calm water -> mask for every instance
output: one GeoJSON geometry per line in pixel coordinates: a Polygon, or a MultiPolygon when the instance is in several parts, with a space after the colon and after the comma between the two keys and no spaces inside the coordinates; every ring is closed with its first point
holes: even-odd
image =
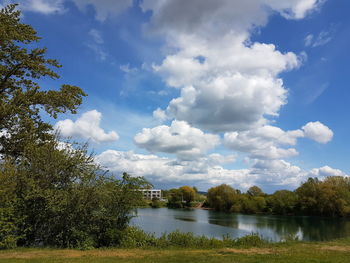
{"type": "Polygon", "coordinates": [[[329,218],[311,217],[298,217],[251,215],[233,214],[229,214],[212,211],[196,209],[176,209],[160,208],[156,209],[148,208],[140,208],[138,211],[138,216],[132,219],[132,225],[137,226],[148,232],[154,233],[158,236],[165,232],[169,233],[176,230],[183,232],[192,232],[197,235],[205,235],[211,237],[222,238],[222,236],[228,234],[232,237],[239,237],[252,233],[257,233],[269,240],[278,241],[288,236],[297,236],[300,240],[311,241],[315,241],[328,240],[343,237],[350,236],[350,220],[329,218]]]}

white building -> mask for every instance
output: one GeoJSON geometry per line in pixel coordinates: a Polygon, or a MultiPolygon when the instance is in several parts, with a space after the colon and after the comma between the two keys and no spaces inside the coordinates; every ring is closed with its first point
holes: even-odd
{"type": "Polygon", "coordinates": [[[141,189],[140,191],[144,192],[143,193],[143,195],[145,199],[149,199],[151,200],[155,198],[160,199],[162,198],[161,194],[161,190],[157,189],[141,189]]]}

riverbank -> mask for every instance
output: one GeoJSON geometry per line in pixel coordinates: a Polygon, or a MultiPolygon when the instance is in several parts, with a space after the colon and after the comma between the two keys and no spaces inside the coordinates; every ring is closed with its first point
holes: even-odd
{"type": "Polygon", "coordinates": [[[260,262],[289,263],[305,263],[309,262],[340,263],[348,262],[350,255],[350,238],[326,242],[300,242],[272,243],[257,247],[208,249],[182,249],[178,248],[160,249],[96,249],[84,251],[78,250],[34,249],[21,249],[0,251],[0,263],[20,263],[24,262],[37,263],[94,263],[110,263],[114,262],[127,263],[132,262],[153,263],[192,262],[190,263],[203,262],[218,262],[223,263],[227,262],[246,263],[260,262]]]}

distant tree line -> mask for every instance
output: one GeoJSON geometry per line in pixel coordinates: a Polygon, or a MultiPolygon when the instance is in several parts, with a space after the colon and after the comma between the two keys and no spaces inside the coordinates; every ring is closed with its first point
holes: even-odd
{"type": "Polygon", "coordinates": [[[310,215],[321,216],[346,217],[350,217],[350,178],[338,176],[327,177],[324,181],[316,178],[310,178],[294,191],[280,190],[272,194],[265,194],[259,187],[255,186],[249,188],[247,192],[243,193],[225,184],[220,185],[209,189],[207,197],[206,205],[211,208],[220,211],[239,213],[256,214],[262,213],[284,215],[310,215]]]}

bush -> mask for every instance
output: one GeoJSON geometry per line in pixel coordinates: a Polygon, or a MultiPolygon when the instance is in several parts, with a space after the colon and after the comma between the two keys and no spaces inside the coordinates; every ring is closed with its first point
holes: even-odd
{"type": "Polygon", "coordinates": [[[229,235],[223,236],[223,239],[219,239],[202,236],[195,236],[192,232],[184,233],[179,231],[175,231],[168,234],[164,233],[161,237],[155,237],[155,235],[147,233],[140,229],[136,227],[128,227],[122,234],[122,239],[119,247],[128,248],[150,248],[148,247],[161,248],[173,247],[178,248],[220,248],[241,246],[246,247],[257,246],[261,246],[268,243],[259,236],[254,234],[243,237],[236,239],[232,239],[229,235]]]}
{"type": "Polygon", "coordinates": [[[264,245],[268,244],[267,243],[267,241],[262,238],[257,234],[249,234],[251,235],[244,236],[235,240],[235,245],[239,246],[248,247],[256,247],[264,245]]]}
{"type": "Polygon", "coordinates": [[[122,238],[120,243],[120,247],[127,248],[140,248],[151,247],[156,246],[157,242],[157,238],[153,234],[147,233],[144,231],[136,227],[127,227],[122,233],[122,238]]]}

